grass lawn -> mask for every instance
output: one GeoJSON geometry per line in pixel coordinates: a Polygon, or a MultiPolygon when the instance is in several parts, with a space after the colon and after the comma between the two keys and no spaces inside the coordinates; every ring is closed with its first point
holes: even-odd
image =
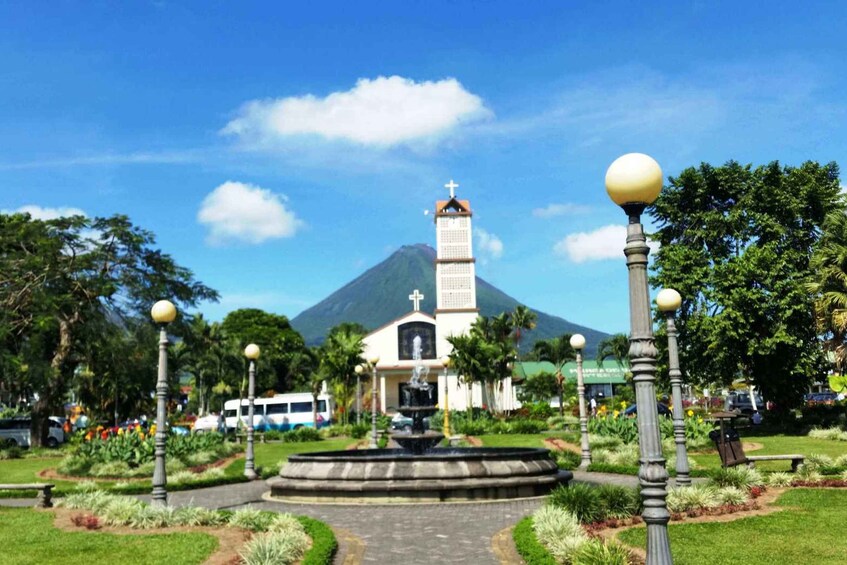
{"type": "MultiPolygon", "coordinates": [[[[55,484],[60,489],[70,490],[74,488],[77,483],[73,481],[46,479],[38,476],[38,473],[49,468],[55,468],[61,460],[56,458],[29,458],[25,459],[20,459],[4,460],[0,461],[0,482],[17,484],[24,483],[40,483],[47,482],[55,484]]],[[[114,484],[114,481],[98,481],[105,487],[114,484]]]]}
{"type": "MultiPolygon", "coordinates": [[[[777,504],[787,509],[773,514],[720,523],[686,524],[670,525],[669,532],[674,562],[678,565],[717,565],[742,563],[746,565],[770,565],[775,562],[786,563],[843,564],[847,555],[847,539],[841,526],[847,521],[847,491],[832,489],[792,489],[781,496],[777,504]]],[[[646,529],[634,528],[621,533],[618,538],[626,544],[646,547],[646,529]]]]}
{"type": "MultiPolygon", "coordinates": [[[[350,438],[333,438],[325,440],[312,442],[290,443],[255,443],[255,466],[266,468],[276,468],[291,455],[301,453],[338,450],[342,450],[358,441],[350,438]]],[[[236,476],[244,473],[244,459],[241,458],[228,466],[225,470],[228,476],[236,476]]]]}
{"type": "Polygon", "coordinates": [[[11,556],[14,563],[22,565],[65,565],[69,563],[131,563],[135,565],[168,563],[174,565],[203,563],[218,546],[218,540],[213,536],[203,533],[190,533],[147,535],[119,535],[107,533],[67,532],[54,528],[52,524],[53,514],[26,508],[0,508],[0,545],[6,564],[11,556]]]}

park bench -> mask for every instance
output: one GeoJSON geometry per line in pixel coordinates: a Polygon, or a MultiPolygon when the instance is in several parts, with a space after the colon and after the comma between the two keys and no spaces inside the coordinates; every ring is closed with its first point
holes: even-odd
{"type": "Polygon", "coordinates": [[[55,486],[54,484],[44,483],[33,483],[29,484],[0,484],[0,490],[34,490],[38,491],[36,506],[40,508],[49,508],[53,506],[52,501],[52,490],[55,486]]]}
{"type": "Polygon", "coordinates": [[[750,456],[745,454],[739,434],[731,425],[726,425],[725,422],[730,422],[736,415],[732,413],[717,413],[712,416],[720,421],[720,429],[714,430],[708,434],[715,444],[724,468],[745,464],[752,469],[756,462],[766,461],[791,460],[791,470],[796,471],[799,465],[803,464],[806,456],[797,454],[750,456]]]}

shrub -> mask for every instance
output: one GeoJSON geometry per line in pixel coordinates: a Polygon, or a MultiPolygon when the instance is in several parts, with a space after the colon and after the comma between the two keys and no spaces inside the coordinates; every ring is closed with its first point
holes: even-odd
{"type": "Polygon", "coordinates": [[[571,470],[577,468],[581,462],[581,455],[575,452],[568,450],[554,450],[552,454],[557,463],[558,467],[561,469],[571,470]]]}
{"type": "Polygon", "coordinates": [[[308,547],[309,540],[304,532],[291,532],[268,532],[255,536],[245,545],[240,554],[243,561],[246,565],[282,565],[297,562],[308,547]]]}
{"type": "Polygon", "coordinates": [[[174,521],[176,525],[191,526],[216,526],[225,523],[225,518],[217,511],[201,507],[188,506],[178,508],[174,515],[174,521]]]}
{"type": "Polygon", "coordinates": [[[456,426],[459,433],[466,435],[476,436],[485,434],[488,430],[490,425],[487,420],[476,420],[472,421],[466,421],[456,426]]]}
{"type": "Polygon", "coordinates": [[[628,565],[630,562],[630,554],[622,545],[612,542],[603,543],[600,539],[592,539],[585,543],[573,554],[572,561],[572,565],[628,565]]]}
{"type": "Polygon", "coordinates": [[[161,506],[143,505],[130,517],[129,526],[133,528],[141,529],[162,528],[174,525],[176,521],[175,517],[176,511],[175,507],[165,506],[161,506]]]}
{"type": "Polygon", "coordinates": [[[498,420],[489,426],[486,433],[493,434],[508,434],[513,433],[512,426],[508,423],[502,420],[498,420]]]}
{"type": "Polygon", "coordinates": [[[765,482],[767,486],[776,487],[786,487],[790,486],[795,477],[791,474],[786,472],[774,472],[765,476],[765,482]]]}
{"type": "Polygon", "coordinates": [[[556,562],[543,545],[539,542],[534,530],[532,516],[527,516],[520,521],[515,527],[513,531],[513,539],[518,552],[527,564],[536,565],[556,565],[556,562]]]}
{"type": "Polygon", "coordinates": [[[168,476],[168,483],[178,484],[189,483],[196,481],[199,477],[199,475],[187,470],[175,472],[172,476],[168,476]]]}
{"type": "Polygon", "coordinates": [[[510,423],[510,432],[517,434],[538,434],[547,429],[547,423],[541,420],[517,419],[510,423]]]}
{"type": "Polygon", "coordinates": [[[573,429],[578,425],[578,418],[568,415],[560,416],[556,415],[548,418],[547,423],[548,429],[558,430],[573,429]]]}
{"type": "Polygon", "coordinates": [[[125,526],[132,523],[136,515],[144,505],[141,501],[131,497],[118,497],[103,508],[100,514],[103,520],[107,525],[118,526],[125,526]]]}
{"type": "Polygon", "coordinates": [[[283,441],[288,442],[308,442],[321,440],[322,438],[318,430],[310,427],[302,427],[295,430],[283,433],[283,441]]]}
{"type": "Polygon", "coordinates": [[[267,430],[264,432],[264,439],[267,441],[276,441],[282,439],[282,432],[278,430],[267,430]]]}
{"type": "Polygon", "coordinates": [[[367,436],[371,429],[369,425],[363,423],[361,424],[355,424],[350,427],[350,436],[355,439],[361,439],[367,436]]]}
{"type": "Polygon", "coordinates": [[[816,482],[820,481],[824,478],[821,473],[812,467],[805,464],[801,464],[797,469],[796,476],[795,478],[803,481],[812,482],[816,482]]]}
{"type": "Polygon", "coordinates": [[[668,490],[666,501],[668,509],[672,512],[684,512],[688,510],[703,508],[712,508],[720,505],[720,501],[717,495],[717,491],[714,487],[706,485],[695,485],[687,487],[673,488],[668,490]]]}
{"type": "Polygon", "coordinates": [[[592,523],[603,518],[600,498],[597,488],[583,483],[577,483],[569,485],[561,485],[552,491],[548,497],[547,504],[555,508],[566,511],[571,514],[581,523],[592,523]]]}
{"type": "Polygon", "coordinates": [[[75,455],[69,455],[61,461],[57,467],[58,472],[62,474],[76,476],[85,475],[93,465],[93,461],[87,457],[75,455]]]}
{"type": "Polygon", "coordinates": [[[3,448],[0,452],[0,460],[4,460],[19,459],[23,456],[23,452],[21,448],[17,446],[10,446],[3,448]]]}
{"type": "Polygon", "coordinates": [[[307,534],[312,539],[312,547],[307,551],[302,560],[300,565],[324,565],[332,562],[332,558],[337,548],[337,541],[333,532],[329,526],[322,522],[314,519],[302,516],[296,518],[303,526],[307,534]]]}
{"type": "Polygon", "coordinates": [[[130,470],[130,468],[128,464],[122,461],[112,461],[104,463],[99,463],[95,464],[89,469],[88,474],[95,477],[122,477],[127,475],[130,470]]]}
{"type": "Polygon", "coordinates": [[[718,501],[722,505],[741,505],[748,502],[748,495],[747,491],[736,487],[723,487],[725,488],[718,489],[716,493],[718,501]]]}
{"type": "Polygon", "coordinates": [[[228,519],[228,525],[234,527],[238,527],[256,532],[262,532],[267,531],[277,516],[272,513],[263,511],[248,506],[235,511],[228,519]]]}
{"type": "Polygon", "coordinates": [[[89,493],[101,490],[99,486],[95,481],[89,480],[84,480],[76,484],[74,491],[84,493],[89,493]]]}
{"type": "Polygon", "coordinates": [[[73,524],[78,527],[83,527],[89,530],[93,530],[100,529],[101,525],[99,520],[97,516],[82,514],[74,515],[71,519],[73,524]]]}
{"type": "Polygon", "coordinates": [[[837,427],[821,428],[814,428],[808,433],[808,437],[818,439],[841,441],[847,441],[847,432],[836,426],[837,427]]]}
{"type": "Polygon", "coordinates": [[[751,487],[764,485],[764,480],[761,474],[757,470],[748,468],[743,466],[724,468],[718,470],[713,473],[710,479],[710,484],[719,487],[726,487],[730,486],[740,488],[749,491],[751,487]]]}
{"type": "Polygon", "coordinates": [[[217,461],[219,458],[215,452],[211,451],[200,451],[200,452],[188,454],[185,458],[185,463],[189,466],[198,466],[205,465],[217,461]]]}
{"type": "Polygon", "coordinates": [[[641,498],[637,489],[614,485],[607,484],[596,488],[601,507],[601,511],[603,515],[601,519],[612,518],[627,518],[641,513],[641,498]]]}
{"type": "Polygon", "coordinates": [[[209,467],[198,476],[202,480],[210,480],[222,478],[226,476],[226,473],[223,468],[219,467],[209,467]]]}
{"type": "Polygon", "coordinates": [[[559,539],[573,539],[584,541],[588,538],[583,529],[577,516],[561,507],[553,506],[548,504],[536,510],[532,517],[532,526],[539,541],[549,548],[552,541],[559,539]]]}
{"type": "Polygon", "coordinates": [[[618,437],[589,434],[589,442],[592,449],[611,449],[622,445],[622,441],[618,437]]]}
{"type": "Polygon", "coordinates": [[[629,444],[637,443],[638,437],[636,418],[618,417],[611,415],[602,417],[591,418],[588,423],[589,432],[593,434],[618,438],[621,442],[629,444]]]}

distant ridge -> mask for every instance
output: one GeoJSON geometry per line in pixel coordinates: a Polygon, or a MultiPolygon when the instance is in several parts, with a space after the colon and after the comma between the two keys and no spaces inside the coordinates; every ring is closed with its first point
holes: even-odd
{"type": "MultiPolygon", "coordinates": [[[[413,308],[407,296],[416,288],[425,296],[420,310],[433,314],[436,304],[435,266],[436,251],[426,244],[415,244],[402,247],[386,259],[336,291],[314,306],[302,312],[291,321],[293,327],[302,334],[307,344],[316,345],[322,342],[330,328],[342,322],[358,322],[371,331],[409,312],[413,308]]],[[[537,328],[526,333],[521,345],[522,352],[529,350],[534,342],[568,333],[581,333],[587,338],[586,356],[593,359],[597,345],[608,334],[532,309],[538,315],[537,328]]],[[[477,276],[477,301],[481,315],[491,316],[512,310],[521,303],[477,276]]]]}

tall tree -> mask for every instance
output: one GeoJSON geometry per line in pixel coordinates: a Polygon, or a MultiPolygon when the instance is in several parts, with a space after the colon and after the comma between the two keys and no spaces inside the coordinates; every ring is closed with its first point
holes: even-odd
{"type": "Polygon", "coordinates": [[[566,363],[576,359],[576,352],[570,344],[571,334],[564,334],[561,336],[545,340],[537,341],[534,345],[534,350],[539,360],[551,362],[554,366],[556,371],[555,375],[558,387],[559,399],[559,411],[560,415],[564,415],[564,398],[565,378],[563,373],[563,369],[566,363]]]}
{"type": "Polygon", "coordinates": [[[812,257],[810,267],[814,274],[806,287],[816,297],[815,310],[819,333],[823,336],[825,349],[833,354],[836,371],[843,374],[847,368],[847,214],[840,210],[830,214],[825,220],[823,234],[816,250],[812,257]]]}
{"type": "Polygon", "coordinates": [[[339,385],[342,392],[341,406],[343,407],[343,416],[344,424],[348,423],[348,419],[350,396],[350,384],[355,371],[355,366],[362,361],[361,356],[364,350],[363,340],[364,336],[351,326],[342,326],[331,330],[328,337],[321,350],[320,370],[332,380],[339,385]]]}
{"type": "Polygon", "coordinates": [[[532,331],[536,326],[538,315],[523,304],[515,307],[511,317],[516,351],[520,354],[520,346],[524,331],[532,331]]]}
{"type": "Polygon", "coordinates": [[[156,248],[154,234],[132,225],[126,215],[91,219],[79,216],[46,221],[35,220],[26,214],[0,215],[0,309],[3,319],[1,326],[10,329],[17,355],[25,354],[38,373],[28,380],[39,398],[32,407],[33,417],[32,440],[38,446],[47,441],[47,418],[60,407],[77,365],[86,329],[94,320],[149,319],[149,306],[165,296],[183,307],[195,306],[199,300],[216,300],[217,292],[194,280],[192,273],[156,248]],[[38,352],[28,347],[27,342],[38,344],[38,352]]]}
{"type": "MultiPolygon", "coordinates": [[[[737,378],[759,387],[763,395],[785,408],[796,405],[810,379],[822,376],[823,358],[815,330],[813,300],[805,285],[813,275],[809,262],[828,213],[843,209],[836,165],[807,162],[799,167],[783,167],[777,162],[755,168],[731,161],[719,168],[706,164],[684,170],[679,176],[671,179],[650,211],[658,230],[652,237],[661,244],[655,260],[653,286],[677,289],[684,298],[678,316],[680,355],[687,377],[702,384],[728,385],[737,378]]],[[[663,350],[662,339],[656,343],[663,350]]]]}
{"type": "Polygon", "coordinates": [[[604,361],[611,357],[619,367],[623,369],[629,365],[629,348],[630,344],[628,335],[624,333],[618,333],[610,336],[599,343],[596,358],[598,366],[602,367],[604,361]]]}

